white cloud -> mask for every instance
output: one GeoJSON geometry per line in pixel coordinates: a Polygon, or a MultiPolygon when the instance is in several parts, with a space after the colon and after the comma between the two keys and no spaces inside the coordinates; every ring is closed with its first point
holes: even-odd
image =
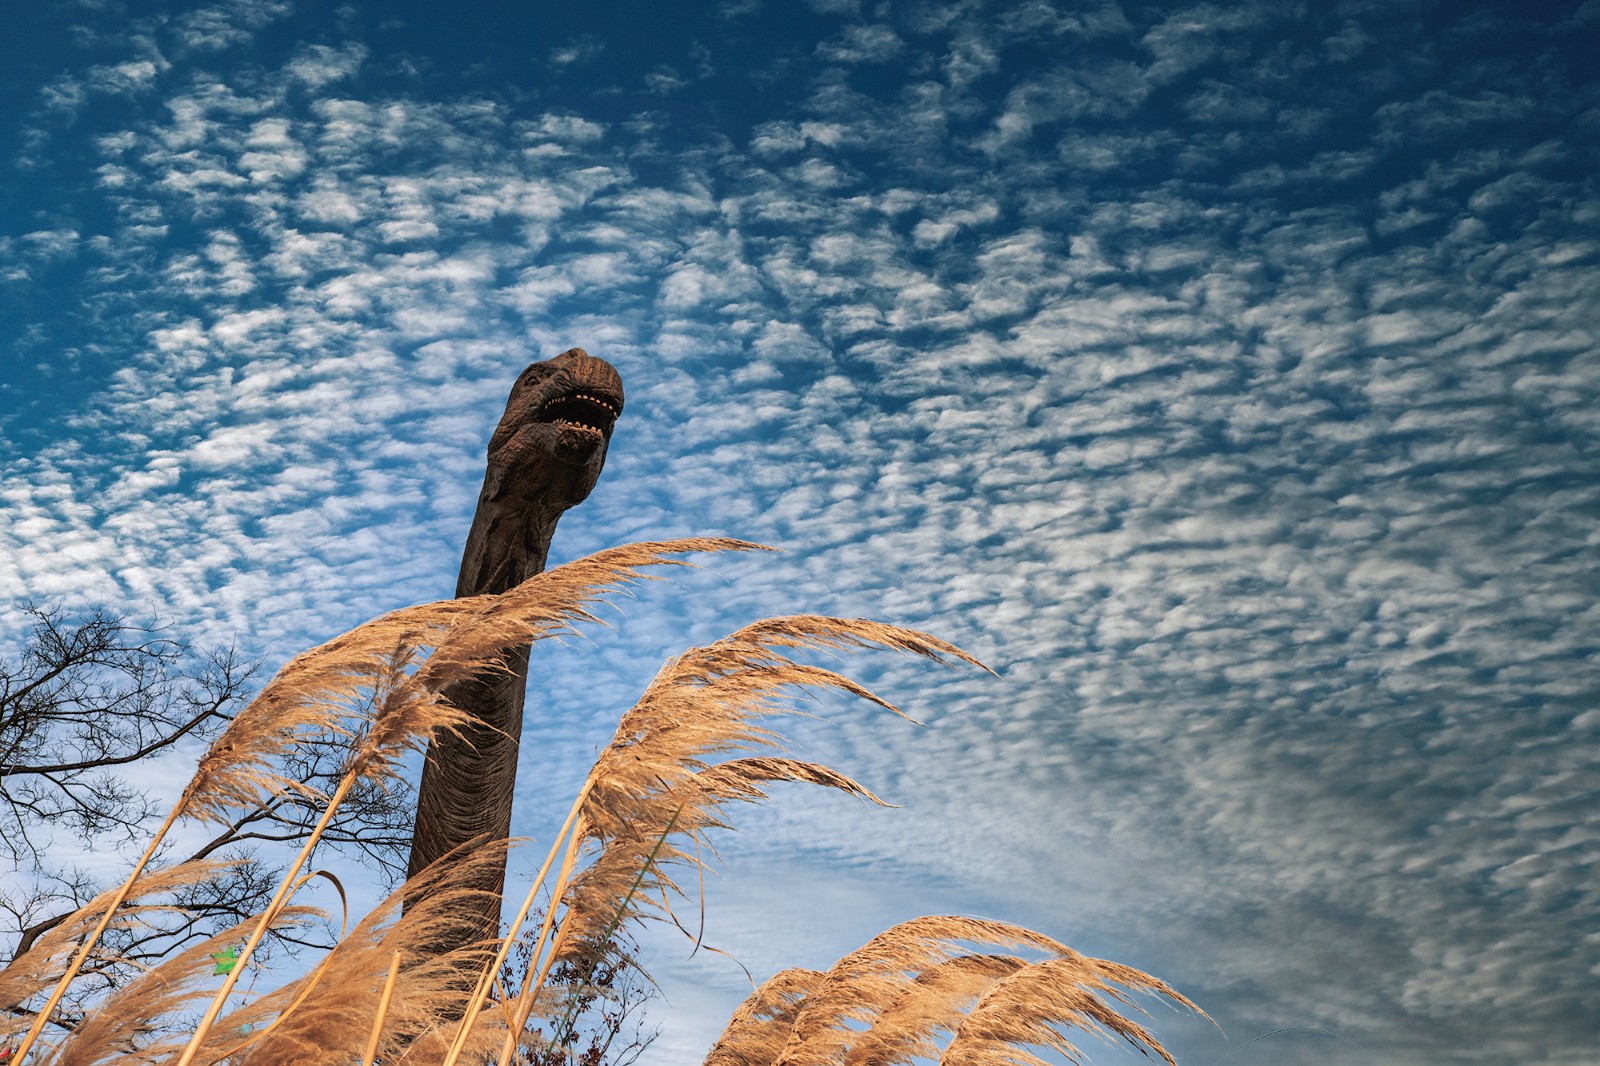
{"type": "MultiPolygon", "coordinates": [[[[894,21],[870,11],[807,53],[807,84],[752,125],[745,146],[685,147],[665,172],[637,162],[661,131],[565,109],[388,95],[357,82],[310,100],[289,84],[346,77],[366,54],[358,47],[305,48],[274,73],[227,83],[188,69],[168,105],[99,138],[110,227],[31,223],[6,251],[117,271],[77,282],[92,302],[137,292],[139,316],[104,316],[96,339],[122,366],[6,484],[0,579],[38,596],[159,602],[202,635],[244,634],[278,657],[379,610],[447,593],[504,387],[526,361],[579,344],[621,366],[630,396],[602,486],[562,523],[559,557],[624,539],[728,531],[788,548],[623,604],[619,631],[551,665],[552,711],[531,727],[562,751],[592,743],[661,657],[758,614],[789,610],[882,616],[958,638],[1005,678],[943,677],[868,658],[849,665],[933,725],[922,732],[829,708],[830,729],[802,729],[802,742],[908,807],[898,813],[825,808],[801,796],[766,816],[729,857],[816,890],[781,915],[780,945],[834,958],[890,920],[901,891],[1013,916],[1178,978],[1236,1032],[1293,1019],[1374,1040],[1387,1062],[1533,1060],[1531,1027],[1571,1047],[1600,946],[1569,936],[1593,910],[1594,568],[1596,242],[1580,150],[1538,131],[1497,143],[1539,113],[1526,86],[1378,89],[1349,71],[1432,41],[1390,41],[1330,15],[1313,19],[1296,79],[1274,82],[1266,9],[1073,16],[1017,3],[979,12],[941,4],[894,21]],[[1007,47],[1046,32],[1072,61],[991,86],[1007,47]],[[905,91],[859,92],[837,68],[910,51],[933,65],[875,70],[905,91]],[[1376,122],[1345,145],[1306,143],[1328,121],[1376,122]],[[1383,154],[1420,143],[1414,163],[1383,154]]],[[[716,901],[711,924],[753,966],[795,962],[758,935],[779,904],[759,894],[716,901]]],[[[673,1047],[689,1047],[738,990],[723,974],[694,1002],[673,1047]]],[[[194,50],[247,40],[188,24],[194,50]]],[[[564,784],[526,786],[529,822],[564,784]]],[[[594,56],[581,38],[550,61],[574,69],[594,56]]]]}
{"type": "Polygon", "coordinates": [[[332,83],[352,76],[366,58],[367,48],[358,44],[349,44],[339,48],[323,45],[314,45],[306,47],[290,60],[285,69],[290,78],[303,84],[310,89],[320,89],[332,83]]]}
{"type": "Polygon", "coordinates": [[[173,32],[183,47],[196,52],[218,51],[250,42],[260,29],[289,15],[294,8],[285,0],[233,0],[194,9],[178,17],[173,24],[173,32]]]}
{"type": "Polygon", "coordinates": [[[158,75],[167,64],[153,59],[139,59],[108,66],[91,68],[86,75],[90,88],[100,92],[116,94],[124,94],[141,91],[152,87],[158,75]]]}
{"type": "Polygon", "coordinates": [[[847,63],[882,63],[891,62],[904,51],[905,44],[889,27],[878,25],[857,25],[846,27],[837,37],[818,46],[818,55],[828,61],[847,63]]]}
{"type": "Polygon", "coordinates": [[[549,54],[549,62],[558,67],[590,62],[604,51],[604,42],[595,37],[586,35],[575,39],[570,43],[552,50],[549,54]]]}

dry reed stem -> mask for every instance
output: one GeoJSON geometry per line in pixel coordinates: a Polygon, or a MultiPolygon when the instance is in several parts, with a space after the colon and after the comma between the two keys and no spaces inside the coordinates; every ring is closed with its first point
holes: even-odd
{"type": "MultiPolygon", "coordinates": [[[[544,946],[550,935],[550,919],[555,911],[551,908],[542,927],[530,957],[530,964],[520,992],[520,1008],[512,1014],[511,1032],[503,1046],[496,1066],[508,1066],[515,1047],[513,1036],[525,1029],[534,1005],[532,990],[542,989],[570,930],[570,924],[564,923],[535,974],[535,965],[544,953],[544,946]]],[[[602,942],[608,944],[617,928],[628,914],[631,902],[672,830],[676,820],[675,816],[667,825],[624,896],[617,902],[611,925],[606,931],[602,942]]],[[[565,893],[572,860],[576,854],[579,835],[574,833],[568,848],[568,861],[564,862],[563,875],[556,888],[555,895],[558,899],[565,893]]],[[[571,1005],[557,1024],[555,1036],[561,1036],[561,1027],[571,1022],[571,1005]]],[[[595,957],[581,981],[588,982],[600,958],[595,957]]]]}
{"type": "MultiPolygon", "coordinates": [[[[551,907],[542,924],[530,957],[529,969],[519,994],[519,1005],[531,1011],[535,1001],[533,997],[543,990],[557,951],[564,941],[565,927],[553,930],[555,908],[551,907]]],[[[554,898],[560,898],[570,880],[578,851],[579,837],[574,833],[569,840],[553,892],[554,898]]],[[[519,1011],[512,1014],[507,1035],[497,1058],[497,1066],[504,1066],[515,1048],[515,1041],[530,1015],[519,1011]]],[[[496,961],[501,965],[507,957],[515,935],[514,931],[502,940],[496,961]]],[[[451,1057],[443,1066],[453,1066],[455,1058],[451,1057]]]]}
{"type": "Polygon", "coordinates": [[[393,951],[390,966],[374,1017],[368,1042],[362,1054],[361,1066],[373,1066],[390,1003],[393,997],[395,984],[398,977],[402,956],[400,952],[393,951]]]}
{"type": "MultiPolygon", "coordinates": [[[[509,932],[501,939],[493,961],[482,969],[468,1005],[467,1017],[480,1008],[500,970],[508,957],[518,932],[532,910],[539,890],[559,854],[570,855],[569,836],[580,817],[582,805],[593,782],[593,771],[580,789],[540,868],[534,877],[522,904],[509,926],[509,932]]],[[[462,1024],[449,1044],[444,1066],[449,1066],[460,1054],[466,1031],[467,1018],[463,1018],[462,1024]]],[[[553,918],[554,907],[547,912],[545,924],[541,928],[541,938],[547,934],[549,921],[553,918]]],[[[538,963],[537,952],[529,961],[529,973],[533,973],[538,963]]],[[[522,992],[524,998],[530,995],[530,981],[525,980],[522,992]]],[[[536,994],[538,990],[532,989],[531,994],[536,994]]]]}
{"type": "MultiPolygon", "coordinates": [[[[565,922],[553,935],[553,924],[556,908],[552,907],[547,910],[530,956],[528,972],[519,993],[519,998],[523,1006],[531,1008],[534,1002],[532,996],[535,990],[542,990],[567,930],[565,922]]],[[[552,894],[553,898],[560,899],[569,885],[578,856],[581,834],[576,830],[570,834],[552,894]]],[[[511,1030],[497,1060],[499,1066],[505,1066],[514,1048],[514,1037],[526,1024],[529,1015],[520,1013],[513,1016],[511,1030]]],[[[503,939],[497,962],[504,963],[515,933],[503,939]]],[[[520,928],[520,920],[513,928],[520,928]]],[[[575,824],[581,826],[581,820],[575,824]]]]}
{"type": "MultiPolygon", "coordinates": [[[[441,1066],[454,1066],[464,1051],[474,1017],[483,1009],[491,988],[508,957],[522,924],[526,919],[542,879],[542,875],[531,887],[523,904],[505,936],[501,938],[492,962],[483,970],[456,1035],[441,1066]]],[[[554,893],[557,897],[570,877],[577,850],[578,838],[575,834],[569,837],[563,855],[554,893]]],[[[541,952],[552,927],[555,911],[553,906],[546,914],[529,964],[530,974],[538,965],[541,952]]],[[[534,980],[523,982],[523,998],[542,989],[548,967],[540,968],[534,980]]],[[[548,860],[542,871],[548,872],[548,860]]]]}
{"type": "MultiPolygon", "coordinates": [[[[173,1016],[190,1001],[212,993],[198,984],[214,974],[214,954],[239,941],[255,920],[250,918],[200,941],[107,995],[64,1042],[53,1057],[42,1059],[43,1066],[85,1066],[106,1061],[113,1052],[122,1052],[120,1061],[156,1061],[141,1048],[157,1030],[161,1019],[173,1016]]],[[[274,923],[275,928],[303,925],[323,915],[321,911],[308,907],[291,907],[280,912],[274,923]]]]}
{"type": "MultiPolygon", "coordinates": [[[[130,874],[120,885],[97,896],[35,942],[34,947],[0,971],[0,1005],[18,1006],[47,987],[54,986],[44,1006],[37,1011],[13,1057],[19,1062],[38,1041],[46,1024],[106,930],[114,923],[133,924],[142,912],[171,909],[160,905],[129,906],[127,900],[160,895],[204,881],[232,865],[226,861],[187,863],[160,871],[145,870],[161,839],[158,833],[130,874]],[[72,950],[74,955],[58,977],[54,972],[54,962],[72,950]]],[[[0,1014],[0,1040],[13,1034],[20,1025],[17,1018],[0,1014]]],[[[174,819],[170,815],[163,828],[170,826],[174,819]]]]}
{"type": "MultiPolygon", "coordinates": [[[[788,702],[797,690],[834,688],[904,716],[901,710],[840,673],[792,660],[783,649],[835,651],[880,646],[954,666],[983,664],[939,638],[882,623],[806,615],[765,620],[667,662],[626,715],[587,777],[506,938],[441,954],[432,950],[484,865],[503,862],[503,843],[454,855],[410,881],[358,925],[310,974],[216,1020],[246,960],[242,957],[182,1051],[178,1066],[226,1059],[234,1066],[307,1066],[381,1058],[389,1066],[450,1066],[464,1056],[510,1056],[535,1012],[552,1017],[564,1004],[545,984],[556,964],[598,964],[616,950],[617,925],[656,909],[672,920],[673,865],[703,866],[698,844],[709,829],[728,827],[727,803],[761,801],[771,781],[805,781],[882,802],[844,773],[782,755],[778,735],[761,723],[770,715],[798,713],[788,702]],[[556,880],[521,994],[487,1002],[497,974],[552,869],[556,880]],[[243,1045],[238,1030],[272,1021],[243,1045]],[[317,980],[327,992],[299,1004],[317,980]]],[[[1003,923],[945,916],[920,919],[889,929],[824,973],[789,969],[766,983],[740,1007],[706,1060],[708,1066],[881,1066],[939,1055],[937,1033],[950,1034],[940,1062],[958,1066],[1040,1062],[1023,1044],[1078,1055],[1058,1027],[1080,1027],[1172,1060],[1148,1032],[1119,1011],[1137,1007],[1123,988],[1194,1005],[1160,981],[1125,966],[1086,958],[1050,938],[1003,923]],[[967,950],[973,942],[1044,952],[1042,962],[967,950]]],[[[643,566],[688,564],[662,558],[665,553],[759,549],[740,540],[694,539],[623,546],[544,572],[504,594],[422,605],[384,615],[290,661],[213,746],[167,824],[182,813],[217,819],[297,785],[273,771],[273,759],[302,735],[334,733],[351,741],[344,777],[247,946],[245,956],[279,913],[298,869],[343,795],[361,778],[381,782],[438,729],[458,728],[465,718],[439,694],[465,677],[502,668],[505,649],[574,630],[603,596],[646,578],[643,566]]],[[[201,944],[108,999],[121,1018],[87,1022],[62,1048],[59,1066],[87,1066],[145,1038],[149,1026],[189,996],[195,968],[210,957],[201,944]]],[[[97,914],[92,904],[0,974],[0,990],[32,995],[97,914]]],[[[148,1061],[180,1052],[171,1040],[121,1061],[148,1061]]],[[[117,904],[98,899],[108,922],[117,904]]],[[[140,890],[164,881],[146,874],[140,890]]]]}

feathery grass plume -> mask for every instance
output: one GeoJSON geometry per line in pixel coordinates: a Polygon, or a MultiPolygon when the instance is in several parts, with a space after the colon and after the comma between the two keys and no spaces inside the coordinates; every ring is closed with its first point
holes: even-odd
{"type": "Polygon", "coordinates": [[[299,738],[310,735],[362,733],[350,765],[385,773],[405,748],[422,745],[435,727],[448,728],[462,719],[436,696],[453,683],[485,670],[504,669],[498,658],[507,648],[575,631],[573,621],[600,622],[586,609],[613,591],[649,578],[643,567],[691,565],[665,555],[700,552],[770,550],[756,544],[725,538],[687,538],[611,548],[538,574],[504,593],[436,602],[397,610],[361,625],[291,659],[212,744],[179,802],[185,813],[226,822],[234,809],[253,807],[284,788],[304,787],[272,770],[272,759],[299,738]]]}
{"type": "Polygon", "coordinates": [[[1114,983],[1141,992],[1158,993],[1198,1012],[1199,1008],[1165,984],[1128,966],[1086,958],[1049,937],[1008,923],[955,916],[930,916],[902,923],[878,935],[823,974],[795,970],[783,983],[763,985],[740,1007],[706,1061],[707,1066],[805,1066],[822,1061],[857,1066],[882,1066],[935,1058],[952,1066],[993,1066],[1041,1063],[1024,1045],[1053,1047],[1077,1061],[1078,1050],[1053,1027],[1061,1025],[1120,1035],[1141,1051],[1173,1061],[1148,1031],[1120,1014],[1113,1004],[1140,1010],[1114,983]],[[978,943],[1043,951],[1054,957],[1035,963],[1012,955],[973,953],[963,945],[978,943]],[[950,1034],[942,1056],[936,1036],[941,1032],[950,1034]]]}
{"type": "Polygon", "coordinates": [[[616,925],[652,908],[671,916],[671,896],[683,894],[666,870],[675,865],[698,866],[701,860],[674,840],[698,841],[708,829],[727,827],[722,810],[727,801],[764,799],[761,782],[802,781],[830,786],[880,804],[884,802],[849,777],[816,764],[775,756],[758,756],[711,763],[712,758],[735,751],[778,747],[776,733],[755,723],[763,716],[796,712],[782,698],[796,689],[834,688],[905,716],[898,708],[835,671],[795,662],[777,648],[832,649],[882,646],[949,665],[983,665],[951,644],[921,632],[867,620],[798,616],[761,621],[668,662],[620,722],[613,739],[598,759],[580,793],[560,874],[551,891],[562,912],[551,935],[557,908],[551,909],[535,950],[539,965],[530,966],[527,988],[536,989],[555,965],[598,965],[607,957],[616,925]]]}
{"type": "MultiPolygon", "coordinates": [[[[0,972],[0,1043],[31,1027],[36,1018],[26,1005],[30,999],[58,985],[70,958],[101,921],[119,893],[123,903],[108,924],[133,927],[151,912],[172,910],[165,902],[129,903],[129,900],[160,899],[182,888],[201,883],[234,865],[226,861],[190,862],[166,869],[146,872],[130,885],[104,891],[41,936],[29,950],[11,961],[0,972]]],[[[92,972],[118,965],[119,959],[101,952],[86,956],[92,972]]]]}
{"type": "Polygon", "coordinates": [[[616,589],[656,578],[642,569],[649,566],[693,566],[667,555],[732,551],[774,551],[765,545],[729,538],[683,538],[665,541],[637,543],[606,549],[537,574],[504,593],[476,596],[450,602],[464,606],[465,615],[451,631],[451,639],[438,642],[427,666],[419,672],[419,681],[437,690],[475,672],[509,646],[562,634],[575,634],[571,620],[604,624],[586,609],[616,589]],[[434,672],[449,675],[440,680],[428,680],[434,672]],[[508,643],[500,638],[506,633],[513,634],[508,643]]]}
{"type": "Polygon", "coordinates": [[[329,735],[351,738],[361,727],[356,722],[372,722],[386,706],[393,712],[403,686],[406,667],[414,664],[423,649],[439,639],[469,606],[461,601],[447,601],[404,608],[371,620],[288,661],[210,746],[179,801],[184,814],[226,824],[236,810],[259,806],[281,790],[290,789],[313,795],[306,787],[274,770],[274,758],[302,739],[329,735]]]}
{"type": "Polygon", "coordinates": [[[804,1002],[818,987],[826,975],[822,971],[794,968],[779,972],[760,986],[737,1007],[728,1024],[704,1061],[704,1066],[755,1066],[772,1062],[785,1045],[804,1002]]]}
{"type": "MultiPolygon", "coordinates": [[[[846,775],[821,766],[779,756],[754,756],[712,764],[712,758],[735,751],[778,747],[775,734],[755,722],[770,715],[796,713],[783,697],[797,688],[834,688],[904,716],[899,709],[852,680],[828,669],[797,663],[775,649],[780,647],[826,649],[880,645],[950,665],[963,662],[982,668],[982,663],[942,640],[911,630],[864,620],[799,616],[761,621],[668,662],[620,722],[613,739],[596,762],[583,804],[580,835],[596,854],[563,898],[568,910],[564,932],[573,952],[586,950],[613,919],[622,888],[631,883],[671,822],[673,839],[695,838],[710,828],[726,827],[721,810],[728,801],[764,799],[759,783],[774,781],[804,781],[839,789],[879,804],[884,802],[846,775]]],[[[665,871],[673,865],[700,861],[669,841],[650,862],[638,900],[651,899],[676,889],[665,871]]]]}
{"type": "Polygon", "coordinates": [[[934,966],[968,953],[961,945],[966,942],[1030,948],[1064,956],[1072,950],[1047,936],[1008,923],[960,916],[941,915],[912,919],[878,934],[860,948],[838,960],[802,1006],[786,1044],[775,1064],[841,1060],[861,1033],[846,1026],[847,1021],[872,1022],[900,998],[915,976],[934,966]]]}
{"type": "MultiPolygon", "coordinates": [[[[284,1011],[270,1030],[229,1059],[238,1066],[289,1066],[358,1061],[366,1049],[395,955],[401,960],[384,1012],[377,1052],[384,1061],[424,1061],[399,1057],[401,1053],[423,1035],[457,1018],[473,986],[473,979],[492,952],[493,943],[471,945],[442,955],[427,949],[443,933],[458,926],[461,905],[482,892],[464,886],[485,869],[504,862],[507,841],[457,852],[412,878],[372,910],[328,954],[312,972],[272,993],[266,1007],[284,1011]],[[289,1006],[310,985],[316,993],[290,1011],[289,1006]],[[421,892],[416,903],[402,910],[407,894],[421,892]]],[[[239,1028],[231,1017],[223,1019],[199,1057],[202,1061],[244,1041],[225,1035],[239,1028]]]]}
{"type": "MultiPolygon", "coordinates": [[[[156,1061],[161,1052],[157,1038],[189,1001],[212,994],[212,989],[202,986],[215,975],[216,953],[239,942],[257,920],[253,917],[206,938],[116,990],[95,1005],[54,1056],[41,1060],[41,1066],[91,1066],[96,1063],[156,1061]]],[[[304,925],[324,914],[314,907],[296,906],[282,909],[274,920],[274,928],[304,925]]]]}
{"type": "Polygon", "coordinates": [[[1115,1035],[1145,1055],[1157,1055],[1170,1066],[1176,1066],[1175,1060],[1148,1030],[1119,1011],[1123,1007],[1145,1014],[1129,995],[1114,986],[1163,996],[1208,1018],[1204,1011],[1164,982],[1129,966],[1074,954],[1068,957],[1048,959],[1029,965],[995,983],[959,1025],[939,1062],[944,1066],[1049,1066],[1043,1059],[1022,1049],[1022,1044],[1055,1049],[1072,1062],[1082,1062],[1082,1052],[1059,1031],[1059,1027],[1078,1028],[1110,1041],[1115,1035]]]}
{"type": "MultiPolygon", "coordinates": [[[[341,801],[361,777],[380,779],[392,773],[406,749],[421,749],[436,730],[458,728],[470,719],[441,695],[452,684],[486,671],[507,669],[501,657],[508,649],[552,635],[575,632],[573,620],[598,621],[586,607],[618,588],[645,578],[642,566],[685,564],[662,557],[669,552],[761,549],[759,545],[729,539],[691,538],[617,547],[535,575],[507,592],[424,605],[384,615],[292,660],[240,714],[208,754],[178,806],[216,813],[238,802],[262,803],[273,789],[295,785],[270,769],[270,758],[307,731],[341,733],[356,737],[343,775],[254,932],[239,954],[247,960],[341,801]],[[364,720],[352,726],[348,719],[359,713],[364,720]]],[[[225,979],[176,1064],[190,1066],[237,979],[237,971],[225,979]]]]}
{"type": "Polygon", "coordinates": [[[882,1066],[938,1056],[940,1050],[934,1034],[949,1030],[951,1018],[959,1017],[989,986],[1028,965],[1025,960],[1010,955],[962,955],[931,966],[916,975],[882,1010],[845,1056],[846,1066],[882,1066]]]}
{"type": "Polygon", "coordinates": [[[608,549],[540,573],[501,594],[477,596],[450,602],[466,605],[432,641],[432,651],[408,676],[402,671],[416,655],[409,648],[403,662],[398,654],[383,679],[371,724],[357,744],[350,764],[367,774],[372,766],[389,774],[406,750],[423,750],[435,729],[463,725],[468,717],[442,701],[440,694],[460,681],[486,671],[505,670],[503,654],[511,648],[547,638],[578,634],[573,621],[603,624],[587,607],[613,591],[652,578],[641,569],[647,566],[684,566],[692,564],[663,557],[669,553],[772,550],[749,542],[720,538],[688,538],[671,541],[640,543],[608,549]]]}

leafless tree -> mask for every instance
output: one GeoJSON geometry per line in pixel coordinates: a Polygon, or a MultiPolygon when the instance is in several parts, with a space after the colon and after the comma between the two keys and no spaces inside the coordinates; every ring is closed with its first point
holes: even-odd
{"type": "MultiPolygon", "coordinates": [[[[14,958],[105,886],[69,857],[75,849],[99,856],[141,848],[158,803],[141,780],[161,757],[197,749],[223,729],[254,686],[256,667],[231,648],[196,650],[161,626],[135,623],[113,611],[98,608],[74,615],[53,607],[23,605],[33,623],[19,653],[0,657],[0,857],[16,872],[0,881],[0,957],[14,958]]],[[[184,892],[167,922],[109,933],[104,956],[117,962],[93,972],[105,987],[216,930],[259,911],[278,882],[274,864],[258,857],[275,843],[300,840],[316,820],[316,806],[300,793],[286,792],[227,827],[184,858],[227,857],[235,861],[226,874],[184,892]]],[[[404,872],[412,809],[411,797],[398,789],[370,789],[350,802],[326,839],[375,865],[391,884],[404,872]]],[[[288,772],[313,788],[338,776],[344,747],[308,741],[290,756],[288,772]]],[[[60,1020],[71,1025],[71,1009],[60,1020]]]]}
{"type": "MultiPolygon", "coordinates": [[[[533,1040],[518,1051],[517,1066],[633,1066],[659,1035],[659,1029],[648,1027],[643,1011],[655,997],[655,988],[637,964],[638,946],[624,930],[615,930],[594,956],[557,964],[546,978],[546,987],[564,993],[563,1005],[554,1017],[530,1019],[528,1031],[533,1040]]],[[[515,946],[503,971],[501,985],[512,990],[520,987],[531,962],[531,948],[525,939],[515,946]]]]}

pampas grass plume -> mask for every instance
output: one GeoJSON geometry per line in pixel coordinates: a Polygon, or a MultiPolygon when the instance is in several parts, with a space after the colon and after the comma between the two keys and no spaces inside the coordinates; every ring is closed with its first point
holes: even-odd
{"type": "MultiPolygon", "coordinates": [[[[198,943],[106,996],[68,1037],[34,1061],[42,1066],[143,1063],[315,1066],[350,1063],[421,1066],[510,1061],[537,1017],[552,1041],[570,1021],[570,990],[546,986],[561,963],[581,991],[594,967],[621,951],[620,926],[654,915],[673,922],[683,869],[702,874],[710,830],[731,827],[733,805],[764,800],[771,782],[804,782],[887,805],[868,788],[833,768],[789,757],[771,723],[808,690],[837,690],[905,718],[902,710],[845,675],[792,657],[879,647],[954,667],[988,668],[960,649],[926,633],[868,620],[802,615],[761,621],[668,661],[629,710],[590,770],[505,939],[475,943],[460,933],[464,905],[482,896],[483,873],[503,863],[508,842],[476,842],[413,878],[366,916],[305,975],[223,1015],[225,1002],[267,929],[305,922],[312,912],[288,904],[317,836],[358,779],[382,784],[398,772],[403,756],[468,720],[443,694],[464,680],[505,669],[508,650],[599,622],[592,608],[682,553],[767,550],[746,541],[696,538],[622,546],[543,572],[505,593],[420,605],[377,618],[289,660],[207,751],[187,789],[124,886],[90,902],[0,972],[0,1005],[23,1005],[54,983],[50,1012],[84,961],[114,964],[91,953],[106,924],[141,922],[150,899],[216,874],[214,862],[144,872],[162,836],[180,815],[225,822],[291,788],[323,805],[321,819],[262,914],[198,943]],[[338,786],[326,798],[282,774],[278,758],[305,738],[343,737],[348,751],[338,786]],[[245,949],[188,1036],[164,1029],[202,989],[213,952],[246,936],[245,949]],[[547,900],[523,988],[494,991],[502,966],[540,894],[547,900]]],[[[705,1061],[708,1066],[878,1066],[934,1059],[949,1066],[1041,1064],[1029,1047],[1052,1049],[1077,1062],[1082,1052],[1064,1034],[1078,1028],[1174,1062],[1136,1015],[1138,994],[1199,1010],[1170,986],[1131,967],[1083,956],[1052,938],[1005,922],[937,915],[895,925],[825,971],[786,970],[761,985],[737,1010],[705,1061]]],[[[0,1015],[0,1042],[28,1020],[25,1011],[0,1015]]],[[[39,1016],[24,1043],[32,1045],[46,1021],[39,1016]]]]}

